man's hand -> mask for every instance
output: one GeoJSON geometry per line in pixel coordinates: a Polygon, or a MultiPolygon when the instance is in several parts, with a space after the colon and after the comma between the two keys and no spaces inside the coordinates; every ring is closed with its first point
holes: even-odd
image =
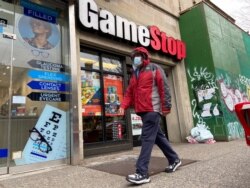
{"type": "Polygon", "coordinates": [[[124,115],[124,111],[125,111],[121,106],[118,110],[118,114],[120,115],[124,115]]]}
{"type": "Polygon", "coordinates": [[[170,113],[170,109],[162,111],[162,115],[165,116],[170,113]]]}

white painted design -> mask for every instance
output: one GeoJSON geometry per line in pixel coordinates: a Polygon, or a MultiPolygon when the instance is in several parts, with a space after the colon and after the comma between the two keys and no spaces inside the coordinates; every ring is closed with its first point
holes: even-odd
{"type": "MultiPolygon", "coordinates": [[[[219,86],[222,96],[222,98],[229,111],[233,112],[234,110],[234,106],[238,103],[243,102],[247,102],[248,100],[247,94],[244,92],[240,91],[240,85],[239,88],[232,88],[231,85],[231,79],[227,74],[224,79],[222,76],[219,81],[218,79],[219,86]]],[[[248,83],[246,82],[247,81],[243,82],[243,76],[240,76],[240,79],[235,81],[235,83],[238,83],[238,86],[239,84],[248,83]],[[242,79],[241,82],[240,80],[241,79],[242,79]]],[[[245,76],[244,79],[245,80],[246,80],[245,76]]]]}
{"type": "Polygon", "coordinates": [[[221,92],[223,97],[226,97],[228,93],[227,94],[227,89],[224,82],[221,82],[219,83],[221,92]]]}
{"type": "Polygon", "coordinates": [[[231,95],[227,95],[224,99],[224,101],[229,110],[232,111],[234,110],[234,103],[233,99],[231,95]]]}
{"type": "Polygon", "coordinates": [[[198,68],[196,66],[191,74],[190,70],[187,71],[191,82],[192,84],[191,86],[194,91],[197,98],[196,102],[192,101],[193,104],[195,104],[194,111],[199,111],[198,107],[200,110],[199,118],[203,118],[208,117],[221,115],[218,109],[218,106],[216,96],[216,92],[217,88],[214,75],[212,73],[208,72],[206,67],[202,67],[198,68]]]}
{"type": "Polygon", "coordinates": [[[218,105],[217,103],[213,110],[213,114],[214,116],[218,116],[219,114],[218,105]]]}
{"type": "Polygon", "coordinates": [[[215,88],[211,88],[203,90],[198,90],[197,93],[198,98],[198,102],[202,102],[204,100],[208,100],[214,97],[215,93],[215,88]]]}
{"type": "Polygon", "coordinates": [[[240,74],[239,76],[239,80],[241,84],[246,86],[250,87],[250,79],[240,74]]]}
{"type": "Polygon", "coordinates": [[[209,117],[213,115],[210,113],[210,110],[212,103],[207,103],[203,105],[203,109],[201,110],[203,110],[201,114],[202,117],[209,117]]]}

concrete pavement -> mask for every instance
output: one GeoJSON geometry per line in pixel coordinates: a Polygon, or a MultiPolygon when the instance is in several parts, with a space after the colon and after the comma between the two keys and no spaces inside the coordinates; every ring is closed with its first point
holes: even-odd
{"type": "MultiPolygon", "coordinates": [[[[197,160],[197,162],[182,167],[174,173],[168,174],[163,172],[153,176],[151,176],[151,183],[135,187],[149,187],[156,188],[156,187],[167,188],[219,188],[227,187],[228,188],[245,188],[250,187],[250,147],[247,146],[244,140],[234,140],[236,141],[224,142],[217,142],[214,144],[190,144],[186,143],[176,144],[172,144],[175,150],[177,151],[181,158],[197,160]]],[[[82,165],[76,166],[64,166],[37,171],[16,175],[0,176],[0,188],[53,188],[112,188],[133,187],[135,186],[127,182],[124,177],[103,172],[87,168],[88,165],[91,165],[106,162],[133,155],[137,156],[141,148],[137,147],[130,151],[122,152],[113,154],[89,158],[85,159],[82,165]]],[[[158,147],[154,147],[153,156],[163,156],[158,147]]]]}

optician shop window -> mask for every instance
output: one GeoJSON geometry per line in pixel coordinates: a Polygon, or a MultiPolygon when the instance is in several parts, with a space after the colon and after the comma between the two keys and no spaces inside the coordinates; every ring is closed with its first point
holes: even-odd
{"type": "Polygon", "coordinates": [[[83,131],[84,143],[104,142],[113,141],[118,141],[127,139],[127,128],[125,122],[125,117],[118,114],[118,110],[121,102],[123,98],[124,88],[124,80],[122,62],[122,58],[118,56],[112,54],[108,54],[103,52],[97,52],[93,50],[89,50],[81,47],[80,57],[81,69],[81,91],[82,111],[83,131]]]}
{"type": "Polygon", "coordinates": [[[51,4],[45,1],[12,1],[4,1],[0,0],[0,62],[0,93],[1,97],[0,104],[0,149],[4,148],[7,153],[3,160],[0,160],[0,168],[7,159],[7,166],[19,166],[31,164],[61,160],[65,161],[69,156],[70,147],[69,136],[70,124],[68,115],[70,110],[69,99],[71,94],[70,87],[70,74],[68,56],[68,30],[67,11],[67,7],[62,5],[59,9],[59,4],[55,3],[51,4]],[[27,14],[27,12],[41,14],[27,14]],[[38,15],[44,15],[43,19],[38,15]],[[52,21],[48,17],[54,18],[52,21]]]}

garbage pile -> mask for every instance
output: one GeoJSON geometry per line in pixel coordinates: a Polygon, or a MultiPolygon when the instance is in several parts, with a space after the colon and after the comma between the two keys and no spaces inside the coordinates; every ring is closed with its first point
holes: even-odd
{"type": "Polygon", "coordinates": [[[194,144],[201,143],[212,144],[216,142],[214,139],[214,137],[207,126],[203,124],[197,124],[197,126],[191,129],[191,135],[187,137],[186,138],[189,143],[194,144]]]}

